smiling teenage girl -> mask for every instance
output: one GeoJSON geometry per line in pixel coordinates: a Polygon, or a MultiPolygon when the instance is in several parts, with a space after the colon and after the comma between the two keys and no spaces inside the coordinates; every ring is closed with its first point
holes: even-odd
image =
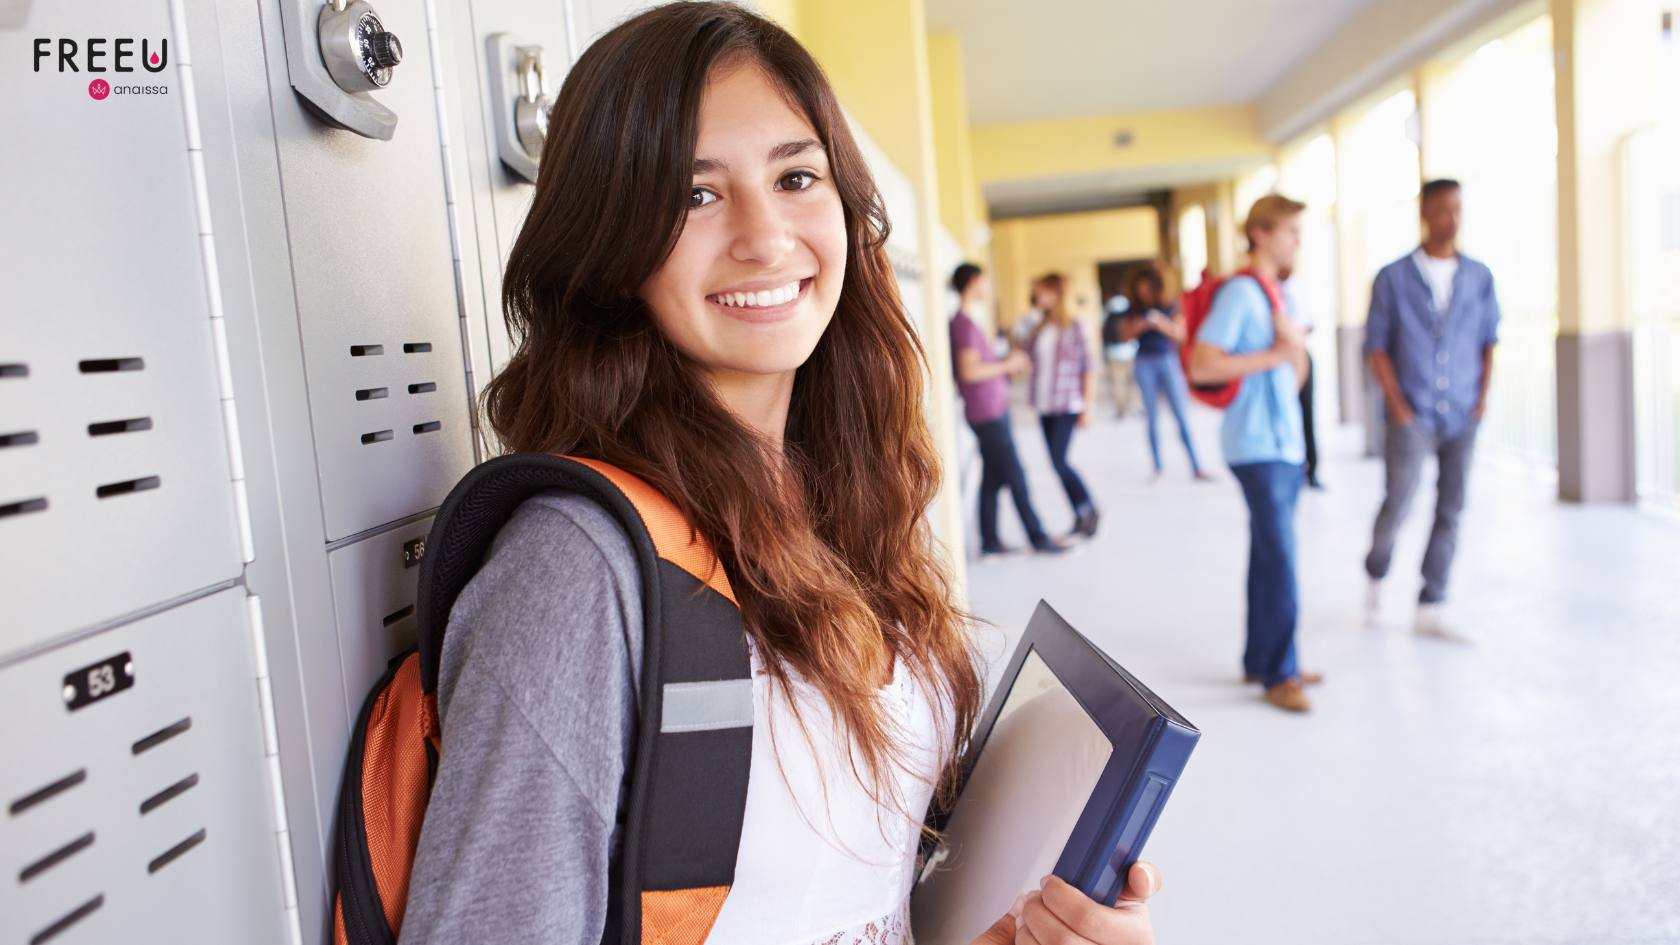
{"type": "MultiPolygon", "coordinates": [[[[487,390],[488,418],[509,450],[559,452],[610,463],[637,476],[673,502],[715,552],[739,606],[754,669],[752,766],[733,884],[718,913],[684,919],[669,943],[902,942],[921,823],[978,713],[982,694],[967,628],[923,515],[938,486],[939,463],[921,414],[925,365],[883,249],[887,223],[870,176],[822,73],[788,33],[733,5],[683,3],[652,9],[607,33],[578,60],[559,96],[531,210],[507,265],[504,305],[520,348],[487,390]]],[[[551,492],[523,503],[450,613],[438,691],[444,737],[401,930],[403,942],[597,943],[612,926],[609,905],[635,729],[643,627],[634,553],[616,521],[583,497],[551,492]]],[[[1123,904],[1105,908],[1054,879],[1008,909],[986,941],[1135,943],[1151,939],[1144,899],[1159,885],[1153,868],[1137,867],[1123,904]]]]}

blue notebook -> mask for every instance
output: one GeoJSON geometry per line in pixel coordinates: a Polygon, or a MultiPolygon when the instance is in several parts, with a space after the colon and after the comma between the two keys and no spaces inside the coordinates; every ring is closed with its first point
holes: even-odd
{"type": "Polygon", "coordinates": [[[942,838],[928,853],[912,899],[913,927],[920,945],[966,945],[1007,912],[1019,894],[1037,888],[1039,878],[1051,872],[1102,903],[1116,900],[1201,733],[1186,719],[1076,631],[1046,603],[1041,601],[981,720],[964,766],[957,804],[930,822],[942,838]]]}

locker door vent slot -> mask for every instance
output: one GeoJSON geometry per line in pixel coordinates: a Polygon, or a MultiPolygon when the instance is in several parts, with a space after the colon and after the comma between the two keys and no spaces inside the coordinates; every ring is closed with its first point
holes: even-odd
{"type": "Polygon", "coordinates": [[[101,499],[158,489],[162,483],[159,476],[150,476],[137,479],[103,485],[96,487],[96,496],[101,499]]]}
{"type": "Polygon", "coordinates": [[[61,778],[10,803],[9,812],[12,816],[16,816],[31,808],[40,804],[65,791],[86,781],[87,773],[85,769],[79,769],[71,774],[61,778]]]}
{"type": "Polygon", "coordinates": [[[93,844],[96,836],[91,831],[24,867],[20,872],[18,877],[20,885],[30,880],[93,844]]]}
{"type": "Polygon", "coordinates": [[[153,426],[150,416],[130,419],[92,423],[88,425],[88,432],[90,436],[102,436],[121,433],[151,430],[153,426]]]}
{"type": "Polygon", "coordinates": [[[102,893],[94,897],[42,930],[34,934],[29,940],[29,945],[42,945],[72,926],[102,906],[104,899],[102,893]]]}
{"type": "Polygon", "coordinates": [[[150,861],[147,868],[149,874],[154,874],[197,846],[205,840],[207,834],[205,829],[200,829],[195,833],[150,861]]]}
{"type": "Polygon", "coordinates": [[[138,755],[168,740],[189,730],[192,724],[190,715],[134,742],[132,746],[132,754],[138,755]]]}
{"type": "Polygon", "coordinates": [[[364,444],[369,444],[391,440],[395,433],[390,429],[384,430],[363,434],[360,441],[364,444]]]}
{"type": "Polygon", "coordinates": [[[432,344],[428,342],[420,342],[418,343],[405,343],[403,349],[405,353],[427,353],[432,351],[432,344]]]}
{"type": "Polygon", "coordinates": [[[20,378],[29,376],[29,369],[27,364],[23,363],[6,363],[0,365],[0,378],[20,378]]]}
{"type": "Polygon", "coordinates": [[[384,387],[356,390],[355,397],[357,401],[363,401],[388,398],[388,388],[384,387]]]}
{"type": "Polygon", "coordinates": [[[354,357],[378,356],[383,354],[383,346],[378,344],[370,345],[354,345],[350,346],[350,354],[354,357]]]}
{"type": "Polygon", "coordinates": [[[127,357],[107,359],[87,359],[79,362],[79,369],[83,374],[117,372],[142,370],[144,366],[143,359],[138,357],[127,357]]]}
{"type": "Polygon", "coordinates": [[[433,420],[413,425],[413,433],[416,435],[437,431],[441,428],[441,422],[433,420]]]}
{"type": "Polygon", "coordinates": [[[387,615],[383,619],[383,626],[387,628],[415,613],[415,605],[409,605],[387,615]]]}
{"type": "Polygon", "coordinates": [[[38,444],[38,431],[22,431],[12,433],[0,434],[0,448],[5,448],[38,444]]]}
{"type": "Polygon", "coordinates": [[[0,505],[0,518],[42,511],[48,507],[48,500],[44,497],[37,497],[31,499],[0,505]]]}
{"type": "Polygon", "coordinates": [[[433,382],[422,382],[408,385],[408,393],[414,394],[434,392],[438,386],[433,382]]]}
{"type": "Polygon", "coordinates": [[[199,783],[199,777],[197,773],[193,773],[142,801],[139,806],[139,813],[143,815],[147,814],[191,789],[199,783]]]}

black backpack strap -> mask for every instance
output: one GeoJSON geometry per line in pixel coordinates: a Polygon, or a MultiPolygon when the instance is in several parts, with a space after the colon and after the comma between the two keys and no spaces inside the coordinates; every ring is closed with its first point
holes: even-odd
{"type": "Polygon", "coordinates": [[[745,633],[726,575],[674,504],[636,477],[601,462],[537,453],[500,456],[473,468],[450,493],[434,521],[421,567],[416,611],[422,688],[435,693],[446,623],[456,598],[482,564],[498,531],[524,500],[545,490],[564,490],[597,501],[625,529],[637,557],[643,604],[643,660],[638,724],[625,827],[613,883],[611,914],[619,942],[641,945],[644,927],[671,945],[703,942],[731,886],[744,815],[752,748],[752,677],[745,633]]]}

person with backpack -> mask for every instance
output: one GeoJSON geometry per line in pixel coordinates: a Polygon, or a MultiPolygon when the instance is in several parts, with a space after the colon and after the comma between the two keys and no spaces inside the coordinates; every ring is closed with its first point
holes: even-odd
{"type": "Polygon", "coordinates": [[[1157,427],[1158,398],[1164,394],[1177,424],[1196,481],[1209,481],[1213,478],[1202,469],[1193,444],[1187,416],[1188,392],[1178,349],[1188,338],[1185,320],[1181,314],[1169,311],[1161,299],[1164,281],[1159,270],[1149,265],[1137,271],[1132,279],[1129,309],[1121,331],[1121,339],[1138,342],[1138,352],[1134,370],[1142,395],[1147,437],[1153,465],[1153,480],[1160,480],[1162,469],[1157,427]]]}
{"type": "MultiPolygon", "coordinates": [[[[415,709],[411,727],[429,733],[414,780],[436,767],[403,893],[374,904],[357,876],[406,864],[382,842],[373,866],[345,854],[335,926],[342,940],[423,943],[903,943],[925,814],[949,800],[983,693],[974,640],[924,513],[938,491],[940,461],[922,414],[925,362],[885,251],[882,202],[831,88],[807,51],[775,23],[730,3],[676,3],[647,10],[605,33],[576,61],[556,100],[531,209],[507,262],[503,309],[519,348],[485,391],[487,420],[509,453],[479,466],[444,502],[421,568],[421,683],[436,703],[387,690],[368,703],[382,722],[357,731],[358,744],[385,748],[391,700],[415,709]],[[520,499],[537,482],[571,483],[520,499]]],[[[1145,899],[1160,886],[1155,868],[1135,866],[1119,904],[1096,903],[1054,877],[997,907],[999,922],[978,943],[1028,941],[1140,945],[1153,939],[1145,899]]],[[[376,792],[390,787],[368,754],[346,786],[376,792]]],[[[346,804],[341,823],[386,813],[346,804]]]]}
{"type": "Polygon", "coordinates": [[[1007,355],[999,355],[969,313],[982,311],[991,300],[989,279],[979,266],[965,262],[955,268],[949,285],[959,296],[959,308],[950,321],[950,343],[958,388],[964,403],[965,417],[977,439],[982,467],[978,499],[978,514],[982,556],[1001,555],[1014,552],[999,537],[997,515],[999,493],[1007,486],[1031,547],[1040,554],[1060,554],[1066,550],[1065,544],[1047,534],[1032,504],[1024,471],[1015,446],[1009,413],[1010,401],[1009,378],[1031,369],[1031,359],[1024,351],[1011,349],[1007,355]]]}
{"type": "Polygon", "coordinates": [[[1306,712],[1311,706],[1303,686],[1323,678],[1299,669],[1296,638],[1299,609],[1294,513],[1303,478],[1304,447],[1298,390],[1305,373],[1305,339],[1285,308],[1277,287],[1278,274],[1291,267],[1300,243],[1300,215],[1305,205],[1274,193],[1258,200],[1249,211],[1245,225],[1251,267],[1212,289],[1212,301],[1203,321],[1193,317],[1195,343],[1188,362],[1191,382],[1221,388],[1202,395],[1227,402],[1220,438],[1225,459],[1241,488],[1250,514],[1250,544],[1247,583],[1247,640],[1243,660],[1246,680],[1262,684],[1266,702],[1287,711],[1306,712]]]}
{"type": "Polygon", "coordinates": [[[1076,518],[1071,533],[1088,539],[1095,536],[1099,514],[1088,488],[1067,457],[1075,429],[1088,427],[1095,399],[1096,379],[1095,366],[1084,327],[1076,320],[1067,301],[1065,277],[1052,271],[1038,280],[1035,290],[1046,304],[1045,314],[1028,339],[1027,347],[1033,363],[1029,388],[1033,406],[1038,411],[1047,449],[1076,518]]]}
{"type": "Polygon", "coordinates": [[[1423,184],[1419,207],[1427,237],[1414,252],[1384,267],[1374,280],[1364,345],[1373,373],[1382,389],[1387,423],[1384,441],[1385,496],[1374,522],[1372,545],[1364,563],[1369,580],[1366,623],[1375,624],[1380,616],[1380,586],[1391,565],[1396,536],[1419,484],[1425,457],[1435,455],[1439,470],[1434,520],[1423,561],[1414,632],[1422,636],[1467,643],[1469,636],[1446,621],[1442,609],[1469,477],[1469,468],[1490,384],[1500,313],[1491,270],[1483,263],[1459,252],[1456,243],[1462,211],[1460,184],[1444,178],[1423,184]]]}

